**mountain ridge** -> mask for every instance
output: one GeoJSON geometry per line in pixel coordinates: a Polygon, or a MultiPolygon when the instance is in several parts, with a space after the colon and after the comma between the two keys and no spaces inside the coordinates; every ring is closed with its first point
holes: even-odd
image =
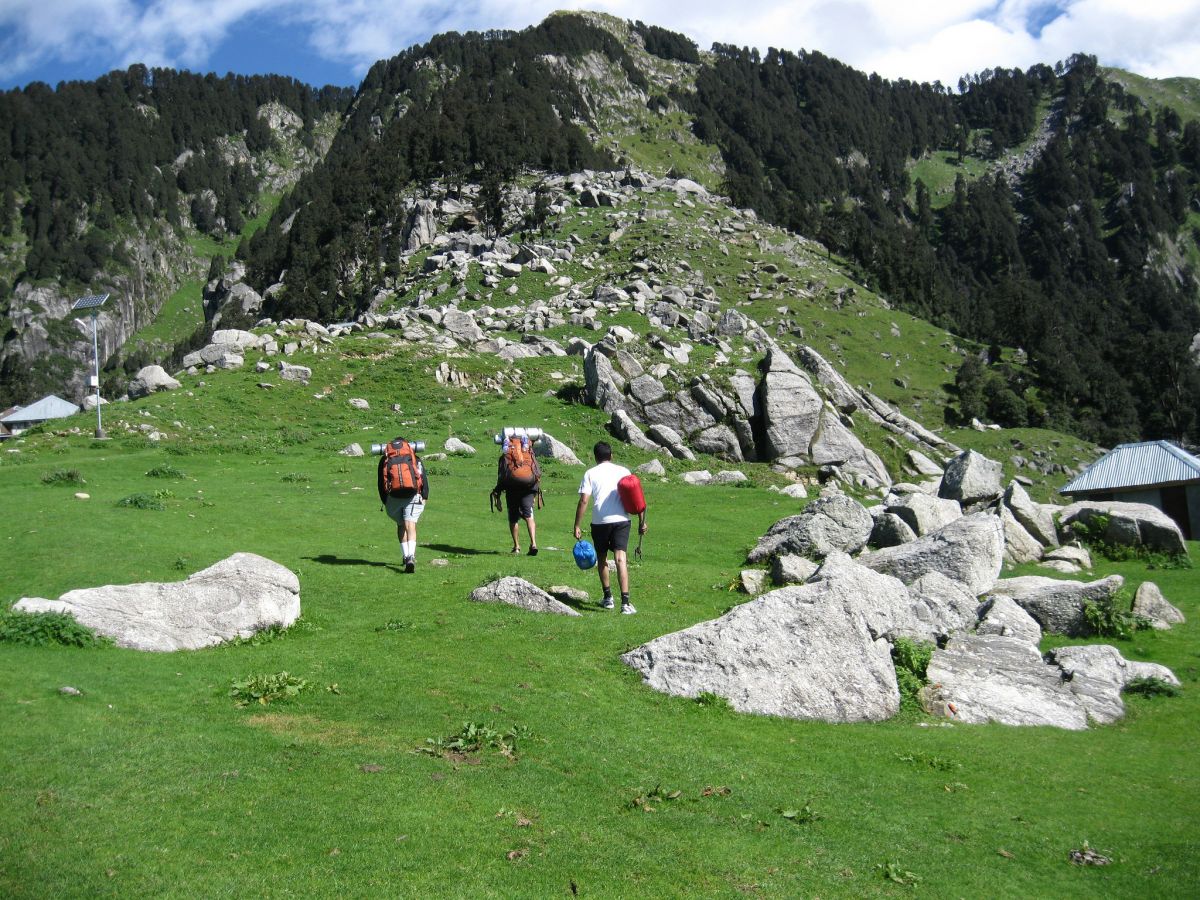
{"type": "MultiPolygon", "coordinates": [[[[373,67],[348,108],[347,117],[325,160],[290,192],[262,231],[244,238],[237,254],[247,268],[247,283],[265,298],[266,312],[276,318],[296,315],[334,322],[366,312],[401,262],[399,244],[409,239],[415,199],[438,178],[451,196],[459,185],[480,184],[492,219],[519,178],[537,180],[535,160],[552,161],[562,175],[596,161],[619,170],[631,167],[690,175],[746,207],[744,165],[758,152],[732,142],[723,149],[704,139],[720,134],[719,115],[697,120],[695,80],[701,74],[712,80],[712,61],[724,59],[755,73],[764,63],[726,46],[700,52],[681,35],[600,15],[562,13],[527,31],[442,36],[373,67]],[[485,106],[494,121],[487,126],[471,104],[511,88],[534,104],[485,106]],[[405,127],[405,121],[438,123],[450,112],[457,123],[440,135],[435,128],[405,127]],[[509,139],[517,126],[529,129],[524,148],[509,139]],[[550,118],[528,117],[543,102],[550,118]],[[543,133],[552,136],[522,163],[543,133]]],[[[1040,111],[1023,99],[1068,76],[1043,67],[1027,73],[988,72],[970,79],[961,100],[901,82],[886,90],[945,111],[957,103],[977,121],[1010,122],[1000,145],[993,129],[936,127],[937,140],[903,166],[837,137],[836,126],[821,140],[846,142],[819,164],[829,188],[813,195],[821,222],[815,235],[853,267],[852,279],[870,284],[897,304],[926,315],[936,308],[914,303],[897,262],[914,271],[968,271],[961,260],[949,264],[911,235],[940,240],[955,227],[968,237],[953,252],[968,250],[966,266],[992,265],[971,247],[985,232],[997,233],[988,252],[1017,261],[1030,251],[1020,249],[1021,183],[1035,186],[1028,173],[1045,154],[1045,134],[1007,165],[1003,145],[1029,143],[1023,128],[1053,131],[1046,103],[1040,111]],[[977,177],[965,177],[949,194],[923,200],[920,184],[912,194],[912,163],[968,175],[973,159],[984,165],[977,177]],[[989,172],[998,171],[1019,188],[1007,198],[989,172]],[[978,218],[990,205],[1010,217],[1011,226],[995,216],[978,218]],[[933,146],[957,134],[958,152],[933,146]]],[[[1128,362],[1106,360],[1071,383],[1082,393],[1072,406],[1040,372],[1044,355],[1035,350],[1035,370],[1013,369],[994,348],[980,375],[992,399],[970,412],[1081,430],[1095,438],[1116,437],[1138,428],[1175,428],[1174,437],[1186,437],[1196,425],[1180,413],[1194,389],[1181,366],[1197,306],[1194,295],[1164,334],[1163,353],[1177,367],[1173,392],[1150,382],[1131,393],[1124,374],[1117,378],[1116,416],[1106,416],[1100,372],[1128,371],[1128,362]],[[1130,410],[1131,398],[1151,392],[1181,398],[1157,420],[1130,410]]],[[[766,59],[793,60],[804,80],[874,96],[888,84],[813,53],[766,59]]],[[[1195,241],[1185,231],[1164,237],[1159,250],[1139,250],[1186,288],[1195,241]]],[[[982,297],[1021,296],[1021,280],[984,284],[982,297]]],[[[976,326],[974,339],[1004,345],[1004,329],[976,326]]],[[[490,229],[488,209],[471,209],[463,224],[490,229]]],[[[827,105],[830,114],[860,130],[870,122],[827,105]]],[[[1194,177],[1184,167],[1184,189],[1194,194],[1194,177]]],[[[791,187],[774,191],[776,201],[786,200],[791,187]]]]}

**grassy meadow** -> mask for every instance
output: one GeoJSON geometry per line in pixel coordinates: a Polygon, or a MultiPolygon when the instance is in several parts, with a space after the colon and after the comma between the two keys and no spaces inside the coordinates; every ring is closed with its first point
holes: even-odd
{"type": "MultiPolygon", "coordinates": [[[[257,552],[298,572],[303,618],[284,634],[196,652],[155,653],[0,643],[0,889],[5,897],[161,896],[634,897],[1192,897],[1200,887],[1200,749],[1197,744],[1200,595],[1196,570],[1148,570],[1144,562],[1102,563],[1096,573],[1155,580],[1190,621],[1168,633],[1141,632],[1117,645],[1127,657],[1165,663],[1185,682],[1180,697],[1129,698],[1126,721],[1088,731],[951,725],[909,711],[887,724],[838,726],[753,716],[650,691],[617,657],[653,637],[717,616],[746,597],[731,590],[747,550],[769,525],[803,505],[766,490],[779,476],[747,464],[748,486],[692,487],[677,478],[686,469],[729,465],[667,463],[668,479],[646,483],[650,511],[644,561],[631,564],[635,617],[599,610],[595,572],[579,572],[569,555],[579,467],[546,463],[537,558],[511,556],[505,518],[487,511],[497,455],[490,436],[503,425],[542,426],[585,458],[604,433],[602,413],[545,394],[578,378],[578,358],[521,361],[523,393],[505,397],[442,388],[430,375],[439,358],[392,353],[361,339],[352,353],[316,355],[307,387],[247,370],[185,379],[183,390],[104,408],[108,441],[91,440],[91,418],[79,417],[80,434],[45,432],[0,445],[0,503],[5,511],[0,602],[105,584],[178,580],[237,551],[257,552]],[[452,434],[476,446],[478,454],[429,461],[432,498],[419,527],[418,571],[402,575],[394,525],[378,508],[374,458],[347,458],[336,451],[401,434],[428,441],[428,457],[452,434]],[[508,574],[589,591],[579,618],[535,615],[466,599],[475,586],[508,574]],[[296,699],[237,707],[232,682],[283,671],[308,683],[296,699]],[[451,743],[470,724],[501,740],[464,752],[421,753],[451,743]],[[1074,866],[1067,855],[1085,845],[1113,859],[1108,867],[1074,866]],[[162,509],[119,504],[139,494],[162,509]],[[369,400],[369,412],[349,407],[352,396],[369,400]]],[[[618,460],[633,465],[648,457],[618,448],[618,460]]]]}

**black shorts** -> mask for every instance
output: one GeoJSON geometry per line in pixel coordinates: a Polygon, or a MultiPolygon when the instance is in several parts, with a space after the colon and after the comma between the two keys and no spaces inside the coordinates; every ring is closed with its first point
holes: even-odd
{"type": "Polygon", "coordinates": [[[510,524],[515,524],[521,519],[531,519],[534,514],[534,503],[537,492],[526,488],[518,488],[516,489],[506,489],[506,503],[508,514],[508,520],[510,524]]]}
{"type": "Polygon", "coordinates": [[[630,520],[618,523],[600,524],[592,523],[591,528],[591,533],[598,560],[604,560],[609,550],[623,552],[627,550],[631,527],[630,520]]]}

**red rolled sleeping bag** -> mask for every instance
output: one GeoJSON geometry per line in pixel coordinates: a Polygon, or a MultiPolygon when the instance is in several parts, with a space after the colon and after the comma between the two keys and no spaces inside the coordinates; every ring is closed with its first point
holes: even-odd
{"type": "Polygon", "coordinates": [[[647,507],[640,481],[636,475],[631,473],[619,480],[617,487],[620,500],[626,513],[636,515],[645,511],[647,507]]]}

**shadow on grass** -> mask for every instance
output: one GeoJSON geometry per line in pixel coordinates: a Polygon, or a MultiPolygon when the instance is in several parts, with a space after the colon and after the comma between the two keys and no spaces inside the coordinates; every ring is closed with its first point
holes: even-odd
{"type": "Polygon", "coordinates": [[[443,553],[450,553],[462,555],[508,555],[508,551],[492,550],[483,550],[476,548],[469,548],[446,544],[434,544],[425,545],[426,549],[430,551],[435,551],[443,553]]]}
{"type": "Polygon", "coordinates": [[[325,565],[343,565],[366,566],[387,567],[396,572],[403,572],[403,567],[394,563],[356,558],[344,558],[329,554],[302,558],[325,565]]]}

